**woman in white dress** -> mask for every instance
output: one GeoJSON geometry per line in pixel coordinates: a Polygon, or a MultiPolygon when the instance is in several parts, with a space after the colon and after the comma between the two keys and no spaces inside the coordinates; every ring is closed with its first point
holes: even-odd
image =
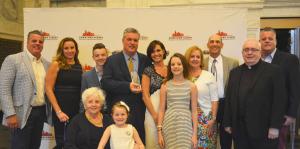
{"type": "Polygon", "coordinates": [[[166,58],[167,54],[164,44],[157,40],[153,40],[149,45],[147,49],[147,56],[152,60],[153,64],[145,69],[142,76],[142,84],[143,96],[143,100],[146,106],[145,121],[144,123],[145,127],[146,149],[160,149],[158,142],[157,133],[157,129],[156,127],[158,114],[159,102],[160,88],[163,81],[167,74],[167,68],[162,61],[166,58]]]}
{"type": "Polygon", "coordinates": [[[194,82],[197,87],[199,93],[198,94],[198,130],[197,134],[198,142],[197,148],[201,148],[216,149],[217,143],[217,130],[216,119],[218,104],[218,95],[216,79],[211,73],[205,70],[202,70],[203,64],[203,54],[200,48],[196,46],[192,46],[186,50],[185,56],[188,62],[189,68],[189,73],[190,79],[194,82]]]}

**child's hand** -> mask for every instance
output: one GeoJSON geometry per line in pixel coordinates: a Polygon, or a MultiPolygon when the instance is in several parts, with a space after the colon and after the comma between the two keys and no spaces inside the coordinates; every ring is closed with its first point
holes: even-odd
{"type": "Polygon", "coordinates": [[[162,134],[162,133],[160,130],[158,133],[158,142],[160,146],[161,149],[163,149],[165,147],[164,140],[162,134]]]}
{"type": "Polygon", "coordinates": [[[197,143],[198,139],[197,141],[197,135],[193,135],[192,138],[193,149],[197,149],[197,143]]]}

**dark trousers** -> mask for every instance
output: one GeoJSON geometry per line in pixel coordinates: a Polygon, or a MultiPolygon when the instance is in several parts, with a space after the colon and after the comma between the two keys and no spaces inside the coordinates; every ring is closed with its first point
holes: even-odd
{"type": "Polygon", "coordinates": [[[218,126],[220,138],[220,143],[221,149],[231,149],[232,143],[232,135],[226,132],[222,123],[223,119],[225,105],[224,98],[220,98],[219,101],[218,111],[217,116],[218,126]]]}
{"type": "Polygon", "coordinates": [[[282,126],[279,133],[279,142],[278,149],[286,149],[287,142],[287,138],[289,131],[290,126],[282,126]]]}
{"type": "Polygon", "coordinates": [[[55,111],[53,109],[52,113],[53,117],[52,117],[54,128],[55,137],[56,145],[54,148],[55,149],[63,149],[64,145],[66,132],[67,122],[60,122],[56,115],[55,111]]]}
{"type": "Polygon", "coordinates": [[[140,105],[136,104],[135,106],[131,106],[130,109],[131,110],[128,118],[128,122],[134,126],[136,128],[143,143],[145,144],[145,130],[144,126],[145,114],[145,105],[144,107],[141,103],[140,105]]]}
{"type": "Polygon", "coordinates": [[[32,108],[31,112],[24,128],[20,129],[20,128],[11,130],[11,148],[14,149],[39,149],[41,143],[42,129],[43,131],[44,122],[46,118],[46,110],[45,106],[40,106],[42,107],[36,107],[32,108]]]}
{"type": "Polygon", "coordinates": [[[265,138],[258,138],[260,139],[255,138],[251,138],[248,134],[246,126],[246,124],[242,119],[239,123],[238,127],[234,129],[234,135],[233,140],[234,138],[234,143],[235,149],[277,149],[278,143],[278,139],[268,139],[267,136],[267,134],[265,138]]]}

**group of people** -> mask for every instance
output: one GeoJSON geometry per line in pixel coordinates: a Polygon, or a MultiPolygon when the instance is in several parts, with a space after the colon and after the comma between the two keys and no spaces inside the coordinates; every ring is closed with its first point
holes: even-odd
{"type": "Polygon", "coordinates": [[[202,49],[196,46],[192,46],[185,50],[185,54],[176,53],[170,57],[169,61],[166,66],[164,62],[168,54],[163,42],[156,40],[150,42],[145,55],[137,51],[140,35],[135,28],[126,28],[123,33],[123,50],[110,56],[108,51],[102,43],[95,44],[92,51],[92,57],[97,65],[91,70],[85,73],[78,58],[79,51],[77,42],[73,38],[67,37],[60,41],[56,54],[51,64],[41,56],[44,40],[41,32],[35,30],[28,33],[27,42],[27,49],[22,52],[8,56],[3,62],[0,73],[0,103],[4,113],[3,124],[11,129],[11,149],[36,149],[40,147],[43,125],[45,121],[54,126],[56,144],[55,149],[109,149],[144,149],[158,149],[162,148],[171,149],[216,149],[218,134],[220,139],[220,145],[222,149],[231,149],[233,141],[235,149],[285,149],[288,126],[295,122],[300,95],[297,91],[300,85],[300,78],[299,61],[296,56],[279,51],[276,47],[276,32],[271,28],[265,28],[260,31],[260,40],[252,39],[247,39],[244,43],[241,50],[245,64],[239,65],[238,61],[221,54],[223,43],[221,36],[214,34],[208,38],[207,46],[210,56],[204,57],[202,49]]]}

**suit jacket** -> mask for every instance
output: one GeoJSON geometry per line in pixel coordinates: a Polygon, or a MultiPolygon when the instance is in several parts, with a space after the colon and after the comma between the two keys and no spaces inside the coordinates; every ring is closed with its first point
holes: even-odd
{"type": "MultiPolygon", "coordinates": [[[[3,122],[4,126],[6,123],[6,117],[16,114],[20,124],[21,124],[20,128],[23,128],[26,124],[28,118],[32,109],[31,104],[36,95],[37,88],[36,85],[36,80],[33,72],[32,65],[30,59],[25,51],[19,53],[7,56],[4,61],[1,68],[0,75],[0,98],[2,109],[4,113],[3,122]]],[[[43,58],[41,60],[43,64],[46,72],[50,63],[43,58]]],[[[51,112],[48,108],[46,112],[49,120],[50,120],[51,112]]],[[[49,104],[45,98],[47,107],[49,104]]],[[[47,97],[45,93],[45,97],[47,97]]]]}
{"type": "MultiPolygon", "coordinates": [[[[254,138],[266,138],[268,134],[268,128],[275,128],[279,129],[281,127],[283,120],[283,116],[285,111],[286,101],[286,92],[283,88],[285,84],[283,74],[278,66],[261,61],[261,63],[258,67],[255,75],[248,91],[243,97],[246,97],[245,102],[244,119],[246,127],[249,137],[254,138]]],[[[244,64],[232,70],[230,74],[227,91],[225,102],[225,110],[223,122],[224,127],[232,127],[233,136],[235,136],[235,131],[240,123],[239,112],[239,94],[240,82],[243,69],[246,69],[244,64]]]]}
{"type": "MultiPolygon", "coordinates": [[[[221,55],[223,63],[223,79],[224,91],[224,95],[227,87],[229,75],[230,71],[234,68],[238,66],[239,66],[239,62],[237,60],[221,55]]],[[[209,59],[210,58],[206,57],[203,62],[204,63],[204,67],[203,69],[208,71],[210,72],[209,68],[208,70],[209,59]]]]}
{"type": "Polygon", "coordinates": [[[299,89],[300,87],[300,78],[299,62],[298,58],[294,55],[288,53],[282,52],[277,49],[272,60],[272,64],[275,64],[280,66],[283,71],[285,79],[287,92],[288,100],[286,115],[296,118],[297,116],[297,110],[299,105],[300,95],[299,89]]]}
{"type": "Polygon", "coordinates": [[[86,89],[90,88],[91,87],[97,87],[101,88],[101,85],[97,75],[96,70],[94,67],[93,69],[84,73],[83,73],[82,77],[81,86],[81,93],[86,89]]]}
{"type": "MultiPolygon", "coordinates": [[[[137,94],[131,92],[129,86],[131,82],[131,78],[123,52],[119,52],[119,53],[113,55],[108,58],[104,66],[104,70],[103,75],[101,81],[103,89],[105,90],[107,94],[106,101],[108,108],[109,112],[111,109],[112,105],[116,102],[121,100],[126,102],[130,108],[135,108],[139,107],[143,109],[145,106],[142,100],[142,95],[141,93],[137,94]]],[[[144,69],[145,68],[151,64],[151,62],[148,58],[148,57],[142,54],[138,53],[139,64],[138,65],[138,74],[140,79],[142,78],[142,74],[144,69]]]]}

